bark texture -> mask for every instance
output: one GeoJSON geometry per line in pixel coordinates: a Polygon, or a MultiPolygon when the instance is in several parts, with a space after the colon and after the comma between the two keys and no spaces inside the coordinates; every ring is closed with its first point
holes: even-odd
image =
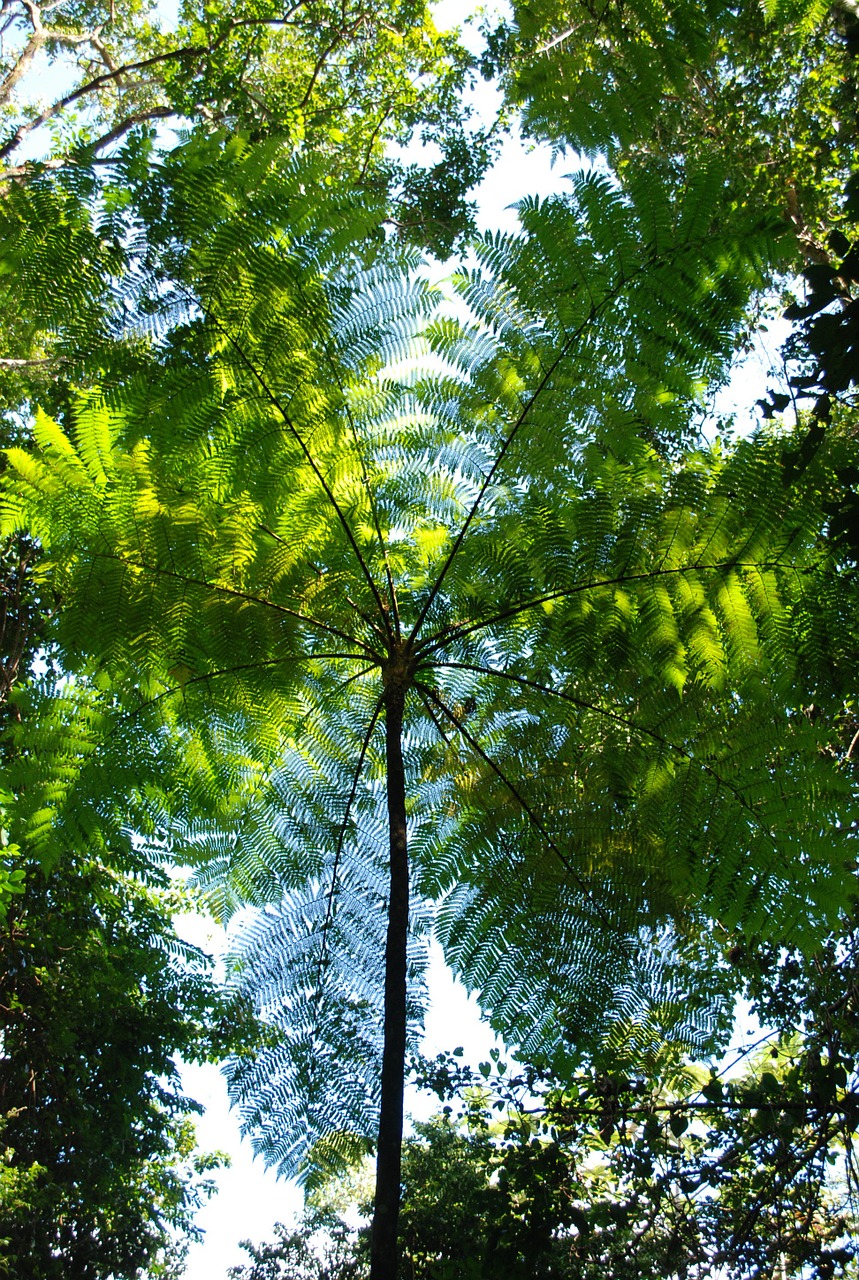
{"type": "Polygon", "coordinates": [[[384,1033],[375,1205],[372,1227],[370,1280],[395,1280],[398,1268],[397,1241],[401,1185],[401,1160],[404,1105],[403,1101],[406,1037],[407,938],[409,907],[409,873],[407,843],[404,765],[402,751],[402,732],[405,683],[393,678],[388,684],[386,695],[386,761],[390,856],[390,891],[385,960],[384,1033]]]}

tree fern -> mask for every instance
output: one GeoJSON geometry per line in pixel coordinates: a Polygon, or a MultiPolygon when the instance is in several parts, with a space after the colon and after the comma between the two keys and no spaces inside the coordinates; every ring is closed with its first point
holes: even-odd
{"type": "Polygon", "coordinates": [[[316,1138],[345,1149],[379,1125],[373,1277],[394,1275],[405,1043],[419,1016],[423,909],[433,902],[450,960],[507,1038],[544,1058],[635,1039],[634,1024],[671,1026],[678,1037],[706,1036],[713,1019],[680,1017],[705,1005],[702,992],[682,991],[664,939],[694,934],[706,919],[811,944],[846,901],[838,878],[846,857],[836,815],[844,786],[794,695],[791,621],[808,567],[819,561],[822,518],[814,483],[785,488],[778,440],[681,450],[697,385],[725,362],[756,246],[724,252],[651,183],[630,196],[591,176],[568,199],[524,207],[521,234],[483,242],[475,270],[460,277],[463,318],[433,318],[434,298],[382,244],[367,249],[366,216],[335,200],[314,210],[302,191],[308,175],[230,144],[225,179],[217,155],[193,151],[190,180],[175,161],[176,202],[187,205],[173,273],[149,285],[154,312],[184,302],[188,320],[158,337],[148,376],[79,400],[64,427],[41,420],[37,455],[11,450],[3,508],[6,529],[29,528],[47,547],[43,569],[65,601],[56,636],[69,677],[52,692],[21,762],[31,841],[48,860],[85,832],[138,829],[138,846],[185,853],[224,914],[249,901],[264,913],[237,936],[236,980],[268,1015],[276,1032],[256,1061],[236,1061],[231,1086],[259,1148],[291,1170],[316,1138]]]}

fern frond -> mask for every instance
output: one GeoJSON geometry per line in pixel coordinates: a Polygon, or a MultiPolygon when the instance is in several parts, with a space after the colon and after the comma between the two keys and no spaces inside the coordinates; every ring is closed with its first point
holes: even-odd
{"type": "Polygon", "coordinates": [[[757,253],[710,236],[704,211],[716,177],[702,171],[680,201],[651,175],[623,189],[596,173],[577,178],[568,196],[523,206],[520,233],[484,239],[456,285],[463,310],[454,320],[384,247],[365,248],[366,214],[307,192],[308,169],[236,144],[219,167],[203,148],[197,169],[176,167],[161,224],[174,277],[153,283],[154,302],[190,301],[187,321],[154,339],[146,375],[83,397],[60,424],[41,420],[37,453],[9,452],[0,515],[6,532],[28,528],[44,542],[41,578],[65,599],[54,637],[67,679],[32,691],[16,763],[24,835],[47,861],[83,840],[186,859],[223,919],[250,903],[259,913],[236,934],[233,978],[272,1026],[271,1044],[229,1069],[245,1124],[268,1159],[294,1171],[314,1142],[369,1143],[375,1114],[391,830],[380,722],[394,726],[404,762],[413,930],[411,1027],[419,1026],[422,937],[434,903],[447,956],[508,1040],[544,1059],[650,1042],[657,1032],[703,1043],[720,1019],[705,999],[717,962],[682,967],[682,945],[710,921],[812,946],[848,903],[841,807],[850,788],[806,702],[807,658],[827,645],[826,608],[849,614],[851,589],[828,585],[823,490],[814,470],[788,488],[776,435],[709,449],[689,442],[700,385],[723,371],[757,253]]]}

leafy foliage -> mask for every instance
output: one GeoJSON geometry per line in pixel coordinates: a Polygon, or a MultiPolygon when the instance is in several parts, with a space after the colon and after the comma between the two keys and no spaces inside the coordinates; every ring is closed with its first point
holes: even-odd
{"type": "MultiPolygon", "coordinates": [[[[856,1264],[855,1164],[852,1144],[857,1124],[855,1019],[852,1004],[856,940],[850,931],[810,965],[795,954],[778,957],[766,948],[753,948],[742,961],[758,1011],[777,1017],[778,1025],[718,1069],[688,1062],[663,1043],[642,1072],[619,1060],[603,1071],[588,1067],[561,1081],[542,1070],[503,1061],[497,1051],[474,1072],[455,1053],[420,1065],[419,1078],[448,1104],[405,1142],[401,1269],[421,1280],[476,1280],[501,1274],[525,1280],[665,1277],[689,1280],[721,1272],[735,1280],[770,1274],[813,1277],[854,1276],[856,1264]],[[804,1017],[805,1033],[793,1030],[804,1017]]],[[[290,1249],[306,1248],[323,1219],[333,1227],[336,1246],[312,1275],[363,1275],[364,1237],[330,1209],[327,1216],[312,1212],[292,1235],[252,1251],[255,1266],[234,1269],[236,1277],[252,1280],[289,1275],[290,1249]]]]}
{"type": "Polygon", "coordinates": [[[215,992],[205,958],[179,942],[165,918],[166,905],[152,892],[89,859],[68,859],[48,876],[30,864],[25,889],[8,910],[2,933],[3,1056],[0,1065],[3,1159],[0,1265],[8,1272],[32,1280],[71,1275],[92,1280],[118,1275],[174,1275],[194,1235],[194,1212],[213,1188],[204,1175],[221,1161],[196,1150],[191,1116],[199,1108],[182,1095],[174,1054],[191,1061],[239,1043],[227,1023],[237,1015],[215,992]]]}
{"type": "Polygon", "coordinates": [[[233,1280],[316,1280],[360,1280],[367,1274],[363,1259],[357,1257],[352,1234],[342,1221],[329,1214],[312,1212],[307,1214],[298,1230],[291,1230],[282,1224],[275,1224],[275,1241],[257,1246],[250,1241],[242,1241],[242,1247],[250,1256],[250,1263],[229,1268],[227,1274],[233,1280]]]}
{"type": "Polygon", "coordinates": [[[471,225],[472,210],[466,195],[490,162],[492,131],[472,126],[462,97],[473,62],[454,33],[439,33],[422,0],[391,0],[382,7],[322,0],[278,6],[256,0],[210,0],[180,4],[174,30],[143,0],[110,0],[109,5],[42,5],[11,0],[0,16],[5,47],[0,57],[0,109],[7,125],[0,146],[1,178],[28,181],[47,172],[94,174],[124,163],[119,144],[144,165],[156,122],[191,123],[196,132],[244,133],[257,139],[277,138],[288,154],[313,152],[327,157],[326,185],[332,184],[334,171],[368,193],[392,193],[399,229],[408,239],[446,251],[471,225]],[[416,135],[440,149],[442,162],[429,166],[390,159],[391,144],[405,144],[416,135]],[[60,87],[54,100],[38,101],[27,94],[28,79],[46,61],[60,87]]]}
{"type": "Polygon", "coordinates": [[[710,210],[714,227],[741,235],[750,208],[764,209],[796,234],[783,248],[794,261],[797,246],[808,261],[822,261],[829,229],[844,222],[843,195],[855,134],[855,88],[856,16],[850,6],[802,3],[723,2],[608,5],[596,9],[585,3],[541,3],[514,6],[514,19],[489,30],[485,71],[498,70],[532,133],[558,148],[569,147],[607,156],[620,173],[657,167],[681,185],[688,168],[707,156],[723,177],[723,189],[710,210]]]}
{"type": "Polygon", "coordinates": [[[474,1074],[453,1055],[425,1065],[422,1078],[450,1104],[433,1125],[423,1128],[425,1167],[436,1173],[407,1191],[430,1214],[441,1201],[439,1171],[450,1189],[470,1187],[476,1175],[484,1202],[463,1200],[473,1217],[454,1239],[437,1245],[432,1226],[417,1236],[418,1275],[558,1275],[576,1277],[708,1276],[718,1268],[734,1280],[770,1273],[823,1277],[855,1274],[856,1202],[854,1137],[856,1128],[855,935],[850,926],[811,960],[754,942],[731,949],[731,963],[744,973],[753,1007],[772,1027],[720,1068],[691,1065],[664,1044],[642,1070],[623,1060],[558,1081],[530,1067],[518,1073],[497,1058],[474,1074]]]}

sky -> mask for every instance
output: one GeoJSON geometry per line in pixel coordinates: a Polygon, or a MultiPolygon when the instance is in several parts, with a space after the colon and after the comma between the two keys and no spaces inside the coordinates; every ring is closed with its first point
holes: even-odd
{"type": "MultiPolygon", "coordinates": [[[[196,1219],[206,1233],[204,1242],[191,1247],[185,1280],[224,1280],[227,1268],[248,1258],[239,1247],[240,1239],[251,1238],[256,1244],[273,1237],[274,1223],[292,1221],[302,1208],[302,1194],[294,1184],[284,1181],[253,1156],[249,1143],[239,1137],[238,1116],[229,1110],[224,1079],[217,1067],[186,1067],[182,1073],[186,1091],[208,1108],[198,1125],[198,1136],[202,1150],[226,1149],[232,1160],[231,1168],[217,1172],[218,1193],[196,1219]]],[[[481,1021],[476,1003],[449,972],[437,944],[432,949],[429,974],[430,1004],[422,1049],[428,1057],[463,1045],[466,1060],[474,1065],[487,1059],[497,1041],[486,1023],[481,1021]]],[[[428,1118],[438,1107],[438,1100],[411,1090],[407,1098],[407,1109],[414,1119],[428,1118]]]]}

